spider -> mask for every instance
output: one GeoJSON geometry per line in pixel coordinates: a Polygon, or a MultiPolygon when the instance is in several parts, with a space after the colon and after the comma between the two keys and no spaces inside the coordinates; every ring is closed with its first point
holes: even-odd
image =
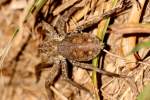
{"type": "Polygon", "coordinates": [[[44,31],[45,35],[45,37],[41,44],[39,46],[39,53],[41,57],[42,61],[36,68],[35,70],[36,72],[37,80],[39,80],[39,77],[43,68],[48,68],[52,66],[51,71],[48,76],[45,82],[45,88],[46,88],[49,99],[52,98],[53,94],[50,88],[50,86],[54,84],[55,83],[55,79],[62,70],[62,74],[63,78],[74,86],[89,92],[89,90],[88,90],[72,80],[68,77],[68,66],[69,68],[67,61],[69,61],[73,66],[77,66],[84,69],[93,70],[97,71],[98,73],[105,74],[111,76],[121,76],[119,75],[114,73],[108,72],[102,70],[97,68],[97,69],[92,67],[92,64],[88,64],[84,62],[89,61],[96,57],[100,52],[101,49],[103,49],[103,43],[95,36],[85,32],[80,33],[78,30],[69,34],[68,35],[65,31],[65,24],[68,20],[70,16],[71,15],[79,8],[74,8],[72,7],[61,16],[60,17],[57,22],[55,28],[49,24],[45,22],[42,22],[41,28],[42,26],[42,31],[44,31]]]}

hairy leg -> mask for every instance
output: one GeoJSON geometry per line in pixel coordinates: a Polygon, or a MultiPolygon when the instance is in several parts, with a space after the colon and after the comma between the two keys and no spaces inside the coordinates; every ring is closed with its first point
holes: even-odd
{"type": "Polygon", "coordinates": [[[52,63],[51,65],[46,63],[42,63],[38,64],[35,68],[36,80],[37,83],[40,79],[40,77],[43,69],[46,69],[51,67],[51,69],[45,81],[45,89],[46,89],[49,100],[53,100],[53,92],[50,88],[50,86],[54,84],[55,82],[56,77],[58,76],[60,71],[60,66],[58,61],[57,63],[55,63],[52,67],[52,63]]]}
{"type": "Polygon", "coordinates": [[[52,65],[45,63],[41,63],[39,64],[35,67],[35,71],[36,81],[37,83],[40,79],[41,74],[43,69],[51,67],[52,65]]]}
{"type": "Polygon", "coordinates": [[[53,92],[50,88],[50,86],[54,84],[55,82],[56,77],[59,75],[60,69],[60,65],[59,64],[55,64],[50,71],[48,77],[47,77],[45,82],[45,86],[49,100],[53,100],[54,96],[53,98],[53,92]]]}
{"type": "Polygon", "coordinates": [[[84,92],[88,92],[93,98],[93,94],[86,88],[75,82],[68,77],[68,69],[67,62],[64,60],[62,60],[61,63],[62,67],[61,65],[62,73],[63,77],[65,81],[66,81],[72,85],[80,89],[86,91],[84,92]]]}
{"type": "Polygon", "coordinates": [[[73,13],[74,13],[79,9],[83,7],[71,7],[69,10],[65,11],[65,13],[61,16],[60,17],[57,22],[55,26],[57,31],[58,31],[59,35],[60,35],[63,36],[61,35],[66,36],[67,35],[66,30],[66,24],[73,13]]]}
{"type": "Polygon", "coordinates": [[[123,78],[127,78],[127,76],[123,75],[121,75],[114,73],[102,70],[98,68],[94,68],[92,65],[92,64],[83,63],[71,60],[69,60],[73,65],[84,69],[91,70],[93,71],[94,70],[99,73],[102,74],[112,77],[118,77],[123,78]]]}

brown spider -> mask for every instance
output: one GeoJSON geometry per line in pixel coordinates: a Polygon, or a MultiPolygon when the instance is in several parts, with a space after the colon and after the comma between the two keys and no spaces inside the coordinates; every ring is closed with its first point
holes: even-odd
{"type": "Polygon", "coordinates": [[[103,49],[103,44],[97,37],[92,35],[89,33],[84,33],[86,32],[80,33],[78,31],[68,34],[65,33],[65,24],[71,14],[76,10],[75,8],[71,8],[68,12],[61,16],[60,17],[57,22],[55,28],[47,23],[43,22],[42,21],[42,26],[41,26],[45,33],[45,37],[43,41],[40,45],[39,48],[39,52],[42,59],[42,63],[37,66],[35,71],[36,71],[37,78],[39,81],[39,76],[41,72],[41,69],[46,68],[53,66],[51,70],[51,72],[48,76],[45,83],[45,87],[47,91],[49,99],[51,98],[52,100],[52,92],[50,88],[50,86],[54,84],[55,83],[55,79],[60,71],[62,71],[62,74],[65,80],[66,80],[73,85],[79,88],[89,92],[87,89],[81,86],[70,79],[68,77],[68,72],[67,59],[73,66],[77,66],[81,68],[91,70],[95,70],[99,73],[104,74],[111,76],[120,76],[120,75],[104,71],[100,69],[94,69],[91,64],[83,63],[84,62],[89,61],[96,57],[100,52],[101,49],[103,49]],[[67,14],[67,18],[66,16],[67,14]]]}

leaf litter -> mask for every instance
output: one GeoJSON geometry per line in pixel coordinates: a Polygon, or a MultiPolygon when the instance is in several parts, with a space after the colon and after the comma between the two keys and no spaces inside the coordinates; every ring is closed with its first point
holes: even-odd
{"type": "MultiPolygon", "coordinates": [[[[31,10],[29,9],[32,4],[42,1],[39,0],[33,1],[21,0],[22,1],[16,0],[3,0],[0,3],[0,43],[0,59],[2,62],[3,52],[7,46],[8,41],[12,39],[13,33],[19,25],[19,31],[11,43],[11,47],[3,62],[1,69],[0,84],[2,85],[0,89],[0,99],[3,100],[47,100],[47,94],[44,85],[45,79],[50,69],[44,70],[40,79],[39,83],[36,83],[35,74],[35,66],[41,61],[38,52],[38,46],[42,39],[42,34],[37,34],[35,30],[37,25],[41,21],[39,20],[44,20],[50,23],[54,26],[57,19],[64,12],[72,6],[84,7],[71,16],[67,25],[66,29],[68,32],[74,30],[78,26],[87,21],[94,19],[94,16],[98,16],[97,18],[106,11],[107,7],[112,1],[94,0],[61,0],[61,2],[56,1],[52,0],[46,0],[40,5],[35,5],[31,10]],[[20,6],[16,5],[20,4],[20,6]]],[[[149,24],[146,23],[144,27],[143,23],[149,22],[149,12],[150,5],[149,1],[140,0],[138,4],[135,0],[132,0],[132,7],[124,11],[116,16],[111,16],[110,26],[105,36],[104,41],[106,45],[105,49],[112,54],[106,53],[99,57],[103,58],[102,63],[100,63],[100,67],[105,70],[112,71],[112,72],[129,76],[132,79],[127,79],[125,80],[121,78],[111,77],[104,75],[97,75],[97,86],[93,86],[91,75],[93,73],[79,68],[74,67],[72,73],[72,78],[78,83],[84,86],[99,96],[100,100],[135,100],[142,90],[145,85],[149,83],[149,77],[150,72],[148,67],[150,59],[149,58],[149,48],[143,48],[137,51],[142,59],[142,61],[135,60],[131,59],[127,59],[123,52],[128,52],[121,49],[130,47],[134,48],[140,41],[149,41],[150,37],[149,36],[149,24]],[[136,44],[126,43],[122,43],[123,36],[117,41],[118,36],[126,35],[128,36],[124,38],[132,37],[131,33],[136,33],[141,35],[137,35],[136,39],[137,43],[132,40],[130,41],[136,44]],[[136,21],[136,23],[127,23],[130,17],[130,22],[132,22],[131,13],[135,11],[130,10],[136,6],[138,11],[134,15],[139,18],[144,18],[140,21],[136,21]],[[134,67],[129,67],[128,63],[135,63],[131,65],[134,67]],[[143,5],[145,6],[145,13],[142,9],[143,5]],[[115,57],[110,54],[117,55],[115,57]],[[145,57],[141,56],[141,55],[145,54],[145,57]],[[144,35],[146,32],[148,35],[144,35]],[[107,34],[109,38],[106,38],[107,34]],[[147,2],[148,4],[144,3],[147,2]]],[[[93,100],[88,94],[83,91],[71,86],[60,78],[54,85],[55,86],[50,87],[53,91],[55,96],[55,100],[93,100]]],[[[98,26],[93,26],[87,30],[93,34],[97,34],[98,26]]],[[[116,6],[116,7],[120,5],[122,1],[119,1],[116,6]]]]}

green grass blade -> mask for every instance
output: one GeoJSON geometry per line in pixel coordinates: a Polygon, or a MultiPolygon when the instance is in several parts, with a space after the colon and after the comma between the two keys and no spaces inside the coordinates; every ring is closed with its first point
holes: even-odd
{"type": "Polygon", "coordinates": [[[138,95],[137,100],[150,100],[150,84],[149,84],[145,86],[143,91],[138,95]]]}
{"type": "MultiPolygon", "coordinates": [[[[12,45],[12,41],[14,40],[16,36],[19,31],[19,28],[17,28],[13,33],[13,34],[12,38],[8,41],[8,43],[4,49],[3,50],[1,55],[0,56],[0,69],[2,69],[3,63],[12,45]]],[[[2,71],[3,70],[0,70],[0,76],[1,78],[3,74],[2,71]]],[[[2,82],[4,83],[4,79],[2,77],[2,82]]]]}
{"type": "Polygon", "coordinates": [[[147,42],[143,42],[136,45],[135,48],[132,49],[132,50],[128,55],[132,54],[138,51],[143,48],[149,48],[150,46],[150,41],[145,41],[147,42]]]}
{"type": "Polygon", "coordinates": [[[37,0],[37,2],[35,4],[36,9],[35,10],[36,13],[39,12],[39,11],[44,5],[47,1],[48,0],[37,0]]]}
{"type": "MultiPolygon", "coordinates": [[[[104,24],[102,26],[104,27],[98,27],[98,30],[97,35],[100,39],[101,40],[103,41],[104,39],[105,34],[107,30],[108,24],[109,26],[110,18],[111,17],[108,17],[102,21],[104,21],[104,24]]],[[[98,86],[97,85],[97,75],[96,71],[93,71],[92,74],[92,79],[93,83],[97,89],[98,86]]],[[[97,68],[99,63],[99,57],[97,57],[92,60],[92,64],[94,68],[97,68]]],[[[112,0],[112,7],[115,7],[117,3],[118,0],[112,0]]],[[[99,94],[96,94],[96,98],[95,96],[96,100],[100,100],[99,94]]]]}
{"type": "Polygon", "coordinates": [[[9,40],[7,45],[6,46],[3,50],[1,55],[0,64],[0,68],[1,68],[4,60],[10,49],[12,44],[12,42],[16,36],[19,31],[19,28],[17,28],[14,32],[12,37],[11,40],[9,40]]]}
{"type": "Polygon", "coordinates": [[[30,6],[25,9],[27,9],[27,13],[23,21],[24,22],[26,22],[29,17],[30,17],[31,13],[33,13],[37,14],[39,11],[44,5],[47,1],[48,0],[35,0],[37,1],[33,1],[35,2],[30,6]]]}

